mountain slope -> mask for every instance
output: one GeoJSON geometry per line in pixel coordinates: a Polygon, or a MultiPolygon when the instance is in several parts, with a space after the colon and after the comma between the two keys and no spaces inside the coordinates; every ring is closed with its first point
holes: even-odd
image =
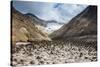
{"type": "Polygon", "coordinates": [[[37,27],[48,34],[50,34],[54,31],[61,27],[63,24],[64,26],[64,23],[55,21],[56,20],[43,20],[39,18],[33,14],[29,13],[28,13],[24,15],[28,15],[31,19],[32,17],[32,19],[34,22],[32,23],[36,24],[37,27]]]}
{"type": "Polygon", "coordinates": [[[73,37],[81,36],[90,35],[97,35],[97,7],[95,6],[88,6],[85,10],[73,18],[69,23],[64,25],[58,30],[53,32],[50,36],[52,39],[65,38],[66,38],[70,37],[68,38],[73,37]]]}
{"type": "Polygon", "coordinates": [[[31,19],[32,17],[32,21],[33,20],[35,24],[40,25],[46,27],[47,24],[46,21],[43,20],[39,18],[33,14],[29,13],[26,13],[28,14],[24,14],[30,17],[31,19]]]}
{"type": "Polygon", "coordinates": [[[12,8],[12,40],[13,42],[20,41],[28,41],[41,40],[50,40],[47,35],[48,34],[46,34],[37,28],[35,22],[32,18],[27,15],[25,15],[19,12],[13,7],[12,8]]]}

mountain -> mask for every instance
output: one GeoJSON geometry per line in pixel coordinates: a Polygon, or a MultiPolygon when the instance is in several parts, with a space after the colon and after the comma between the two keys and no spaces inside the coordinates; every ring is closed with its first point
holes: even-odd
{"type": "Polygon", "coordinates": [[[34,22],[32,23],[36,24],[37,27],[48,34],[49,34],[61,27],[63,24],[64,26],[64,23],[55,21],[56,20],[46,20],[48,21],[44,20],[43,20],[39,18],[33,14],[29,13],[26,13],[28,14],[24,14],[26,15],[30,17],[31,17],[34,22]]]}
{"type": "Polygon", "coordinates": [[[43,20],[39,18],[33,14],[30,13],[26,13],[28,14],[24,14],[32,18],[33,21],[36,21],[33,23],[46,27],[47,24],[46,21],[43,20]]]}
{"type": "Polygon", "coordinates": [[[64,24],[63,22],[59,22],[55,20],[49,20],[45,22],[49,23],[53,23],[64,24]]]}
{"type": "Polygon", "coordinates": [[[42,40],[50,40],[50,38],[48,38],[47,34],[39,29],[37,27],[35,23],[37,22],[35,20],[38,20],[36,17],[31,17],[27,15],[23,14],[18,11],[13,7],[12,8],[11,14],[12,20],[11,19],[12,23],[12,42],[23,41],[29,41],[42,40]],[[36,19],[34,20],[33,20],[34,18],[36,19]]]}
{"type": "Polygon", "coordinates": [[[48,32],[48,34],[50,34],[59,28],[63,25],[64,25],[64,23],[53,20],[50,20],[46,21],[47,24],[44,30],[48,32]]]}
{"type": "Polygon", "coordinates": [[[52,39],[56,39],[67,38],[76,37],[85,36],[89,36],[87,35],[92,36],[90,35],[94,36],[92,35],[97,35],[97,7],[95,6],[89,6],[79,14],[73,18],[71,19],[73,20],[68,21],[70,22],[64,25],[59,29],[58,30],[53,32],[50,36],[52,39]]]}

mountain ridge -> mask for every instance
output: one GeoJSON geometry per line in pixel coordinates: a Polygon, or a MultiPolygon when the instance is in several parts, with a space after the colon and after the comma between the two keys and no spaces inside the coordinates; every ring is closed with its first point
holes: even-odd
{"type": "Polygon", "coordinates": [[[18,11],[13,7],[12,8],[12,42],[23,41],[29,41],[42,40],[50,40],[50,37],[49,39],[46,33],[42,31],[37,28],[35,23],[34,22],[36,21],[32,21],[34,20],[30,17],[23,14],[18,11]]]}
{"type": "Polygon", "coordinates": [[[52,39],[65,38],[75,37],[79,36],[92,35],[97,35],[97,7],[95,6],[89,6],[79,14],[73,18],[72,17],[72,21],[71,19],[68,24],[63,25],[59,30],[53,32],[50,36],[52,39]]]}

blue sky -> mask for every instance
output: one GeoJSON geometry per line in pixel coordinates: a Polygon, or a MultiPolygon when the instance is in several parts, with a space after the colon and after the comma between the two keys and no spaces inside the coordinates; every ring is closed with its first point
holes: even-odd
{"type": "Polygon", "coordinates": [[[39,2],[25,1],[15,1],[14,0],[13,5],[16,9],[22,13],[25,13],[23,14],[27,13],[31,13],[44,20],[55,20],[59,22],[66,23],[70,20],[75,16],[84,10],[87,6],[87,5],[72,4],[68,4],[58,3],[53,3],[43,2],[39,2]]]}

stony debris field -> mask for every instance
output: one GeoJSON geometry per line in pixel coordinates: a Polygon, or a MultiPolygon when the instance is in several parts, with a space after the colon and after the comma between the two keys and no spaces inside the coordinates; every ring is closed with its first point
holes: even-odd
{"type": "Polygon", "coordinates": [[[51,64],[57,64],[72,63],[86,62],[90,62],[94,61],[93,62],[97,61],[97,41],[93,40],[92,42],[92,40],[88,41],[84,40],[55,40],[51,41],[36,41],[29,43],[26,44],[22,43],[20,45],[18,44],[12,47],[12,52],[11,57],[12,57],[11,61],[11,65],[14,66],[19,66],[17,67],[21,66],[36,65],[51,64]]]}

